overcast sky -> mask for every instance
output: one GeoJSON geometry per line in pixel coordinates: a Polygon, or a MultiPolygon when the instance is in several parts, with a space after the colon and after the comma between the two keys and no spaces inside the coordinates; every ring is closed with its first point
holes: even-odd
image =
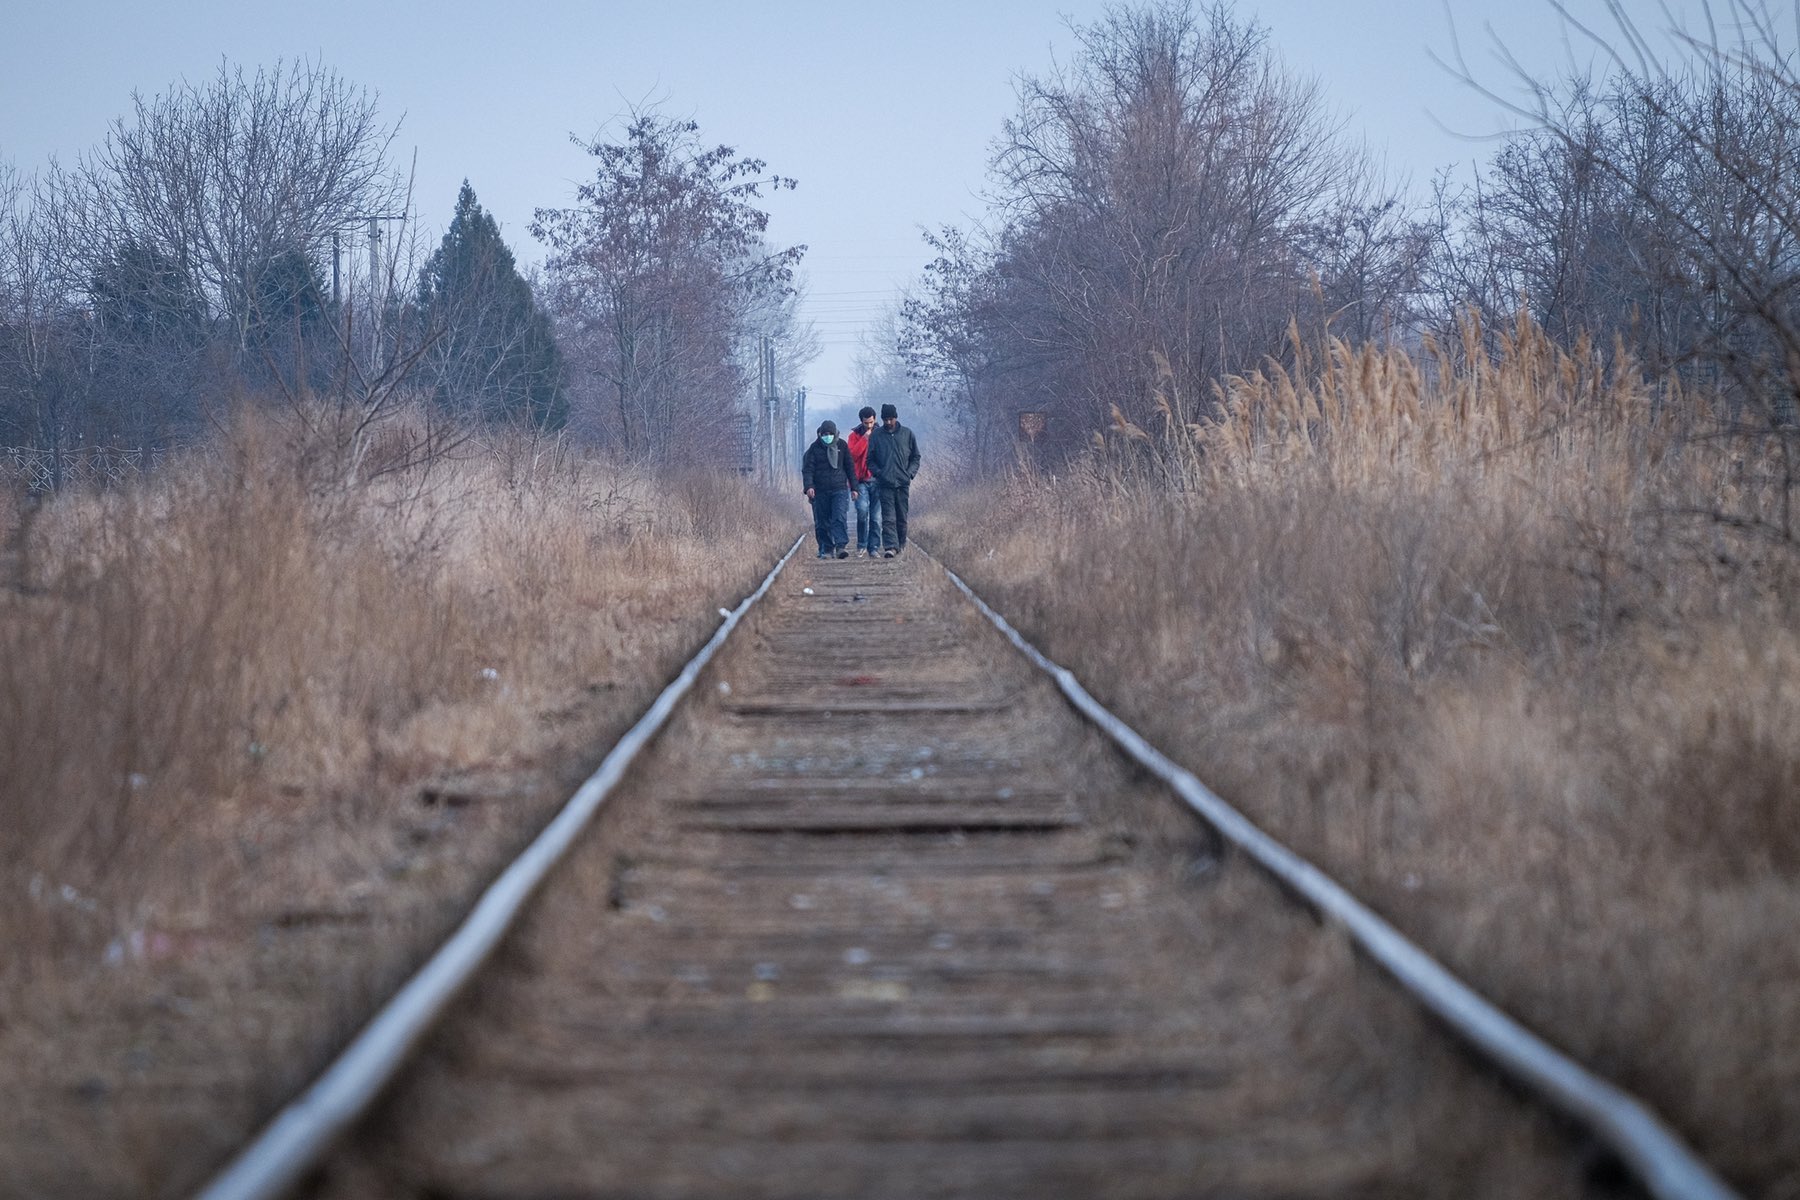
{"type": "MultiPolygon", "coordinates": [[[[825,353],[805,379],[821,409],[848,397],[858,336],[926,260],[917,229],[978,217],[989,143],[1014,105],[1015,76],[1044,69],[1072,46],[1066,23],[1091,21],[1105,6],[1095,0],[917,0],[905,5],[822,2],[728,3],[547,0],[249,5],[239,0],[8,0],[0,49],[0,156],[29,172],[53,154],[72,159],[129,108],[132,91],[159,92],[180,78],[203,80],[225,58],[248,66],[307,56],[378,92],[386,115],[403,118],[399,143],[406,158],[417,152],[419,212],[434,237],[447,222],[460,181],[466,177],[524,262],[543,257],[525,228],[535,207],[565,204],[588,165],[568,135],[591,136],[630,105],[653,103],[699,121],[703,137],[760,157],[801,186],[771,201],[773,241],[809,245],[804,271],[825,353]]],[[[1462,137],[1504,129],[1505,115],[1429,61],[1451,53],[1451,17],[1472,65],[1496,83],[1504,83],[1487,28],[1535,69],[1563,61],[1564,30],[1545,0],[1264,0],[1237,6],[1267,27],[1291,69],[1316,78],[1352,133],[1422,185],[1437,168],[1485,155],[1485,145],[1462,137]]],[[[1665,27],[1658,0],[1628,0],[1626,7],[1649,28],[1665,27]]],[[[1604,0],[1570,0],[1573,11],[1604,23],[1604,0]]]]}

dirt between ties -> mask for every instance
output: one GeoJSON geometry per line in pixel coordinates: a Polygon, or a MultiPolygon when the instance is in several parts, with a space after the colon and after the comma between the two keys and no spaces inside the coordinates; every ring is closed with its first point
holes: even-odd
{"type": "Polygon", "coordinates": [[[1290,903],[1109,746],[953,591],[935,564],[914,555],[893,563],[795,561],[728,648],[416,1063],[314,1182],[319,1197],[1552,1196],[1584,1193],[1581,1147],[1474,1065],[1332,932],[1290,903]]]}

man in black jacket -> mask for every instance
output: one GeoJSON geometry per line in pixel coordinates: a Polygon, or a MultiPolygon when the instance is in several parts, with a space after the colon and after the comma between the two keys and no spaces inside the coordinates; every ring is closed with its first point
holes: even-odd
{"type": "Polygon", "coordinates": [[[849,448],[837,438],[836,424],[828,419],[819,426],[818,436],[805,452],[802,464],[802,481],[805,494],[812,504],[819,558],[848,558],[848,507],[855,482],[855,469],[849,448]]]}
{"type": "Polygon", "coordinates": [[[921,457],[916,437],[911,430],[899,424],[897,407],[890,403],[881,408],[882,425],[870,436],[867,465],[875,480],[881,501],[883,558],[893,558],[902,551],[906,545],[910,484],[919,470],[921,457]]]}

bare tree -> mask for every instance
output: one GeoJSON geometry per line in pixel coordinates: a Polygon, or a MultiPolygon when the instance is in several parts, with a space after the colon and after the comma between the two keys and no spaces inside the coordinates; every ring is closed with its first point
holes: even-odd
{"type": "Polygon", "coordinates": [[[561,343],[577,372],[575,400],[581,401],[582,372],[589,384],[590,421],[627,452],[657,459],[672,456],[690,426],[712,418],[746,391],[741,366],[746,324],[763,297],[785,295],[804,247],[770,251],[761,245],[769,216],[758,206],[763,189],[791,188],[794,181],[765,174],[765,164],[725,146],[703,147],[695,122],[670,120],[653,113],[632,113],[620,142],[581,143],[597,161],[595,179],[579,187],[574,208],[538,210],[531,229],[549,245],[550,304],[562,327],[561,343]]]}
{"type": "MultiPolygon", "coordinates": [[[[1704,35],[1675,29],[1655,45],[1619,0],[1605,0],[1610,25],[1590,28],[1557,0],[1549,6],[1600,61],[1595,70],[1536,78],[1507,58],[1526,99],[1514,100],[1476,77],[1457,52],[1452,70],[1530,125],[1499,152],[1480,183],[1456,205],[1465,220],[1463,239],[1446,239],[1439,279],[1510,289],[1560,338],[1617,335],[1659,373],[1676,373],[1691,385],[1679,394],[1706,400],[1677,413],[1704,437],[1733,439],[1736,477],[1728,495],[1694,513],[1799,547],[1800,416],[1800,72],[1768,8],[1758,0],[1703,3],[1704,35]]],[[[1446,303],[1497,303],[1500,296],[1449,288],[1446,303]]]]}
{"type": "Polygon", "coordinates": [[[756,267],[777,252],[764,241],[759,241],[740,269],[739,274],[748,274],[751,283],[739,291],[739,369],[747,375],[754,373],[754,347],[759,338],[768,337],[775,347],[777,380],[798,381],[823,350],[814,324],[801,319],[798,312],[808,292],[805,280],[792,275],[787,282],[760,274],[756,267]]]}
{"type": "Polygon", "coordinates": [[[968,403],[987,410],[976,430],[998,435],[1016,412],[1042,413],[1052,443],[1078,446],[1117,409],[1141,422],[1159,405],[1176,420],[1211,398],[1210,381],[1279,352],[1297,315],[1311,325],[1347,318],[1359,333],[1381,330],[1412,289],[1413,265],[1425,240],[1363,154],[1344,142],[1315,85],[1283,71],[1259,25],[1238,20],[1228,5],[1160,0],[1110,8],[1098,22],[1075,29],[1079,52],[1069,64],[1020,82],[1018,115],[1007,122],[991,167],[995,227],[978,238],[936,237],[939,253],[908,313],[916,368],[942,385],[955,372],[968,403]]]}
{"type": "Polygon", "coordinates": [[[1558,2],[1549,6],[1601,56],[1598,71],[1537,79],[1514,68],[1528,98],[1515,102],[1477,78],[1458,55],[1453,70],[1531,124],[1499,150],[1480,181],[1451,202],[1464,234],[1439,257],[1445,307],[1469,302],[1508,311],[1522,301],[1551,332],[1568,342],[1581,334],[1623,336],[1653,369],[1729,385],[1740,401],[1768,406],[1776,419],[1790,420],[1800,391],[1800,76],[1765,5],[1748,0],[1703,6],[1709,32],[1704,37],[1673,30],[1662,53],[1617,0],[1608,0],[1611,28],[1589,29],[1558,2]],[[1720,27],[1736,29],[1735,40],[1720,38],[1720,27]]]}
{"type": "Polygon", "coordinates": [[[1438,193],[1445,234],[1431,268],[1440,325],[1453,325],[1459,308],[1470,305],[1492,313],[1511,313],[1523,305],[1545,329],[1567,346],[1582,336],[1625,336],[1656,372],[1674,369],[1690,356],[1699,334],[1695,292],[1665,205],[1690,203],[1688,174],[1694,150],[1666,114],[1678,97],[1665,83],[1653,103],[1633,90],[1572,79],[1555,110],[1559,132],[1534,127],[1509,137],[1474,182],[1454,190],[1441,179],[1438,193]]]}
{"type": "Polygon", "coordinates": [[[1000,299],[1007,289],[987,244],[952,226],[923,235],[935,255],[901,305],[895,344],[913,388],[962,420],[972,458],[978,462],[993,462],[1008,435],[1007,413],[1045,408],[1052,402],[1047,390],[1036,394],[1017,385],[1037,373],[1013,367],[1015,354],[1035,359],[1036,351],[1005,335],[1009,328],[1000,299]]]}
{"type": "Polygon", "coordinates": [[[13,425],[32,412],[31,442],[48,448],[83,441],[145,444],[197,430],[208,398],[230,395],[236,382],[312,387],[330,374],[317,361],[337,338],[336,314],[329,314],[319,269],[334,232],[365,215],[388,211],[405,196],[384,162],[393,131],[379,122],[373,99],[321,66],[279,63],[251,74],[225,64],[205,85],[181,84],[154,98],[134,95],[132,115],[115,121],[101,145],[70,169],[54,164],[28,187],[11,174],[5,208],[5,383],[13,425]]]}
{"type": "MultiPolygon", "coordinates": [[[[1312,223],[1300,244],[1303,258],[1314,271],[1322,328],[1353,343],[1409,335],[1431,311],[1425,276],[1437,232],[1436,224],[1404,204],[1396,190],[1365,162],[1338,179],[1329,205],[1312,223]]],[[[1305,314],[1305,303],[1295,305],[1296,315],[1305,314]]]]}
{"type": "Polygon", "coordinates": [[[78,345],[81,329],[68,295],[59,287],[54,227],[36,198],[33,181],[21,175],[11,163],[0,163],[0,438],[12,444],[52,451],[52,464],[60,466],[60,453],[81,436],[81,396],[78,345]]]}
{"type": "Polygon", "coordinates": [[[368,216],[400,212],[404,187],[386,162],[396,128],[381,122],[375,97],[317,63],[279,62],[250,74],[225,62],[205,85],[182,83],[155,97],[133,96],[133,114],[115,121],[101,145],[71,169],[53,168],[47,181],[49,205],[66,228],[67,272],[77,286],[96,275],[119,246],[131,241],[176,264],[197,283],[213,318],[229,324],[240,352],[249,352],[265,276],[289,255],[322,262],[335,232],[357,226],[368,216]]]}

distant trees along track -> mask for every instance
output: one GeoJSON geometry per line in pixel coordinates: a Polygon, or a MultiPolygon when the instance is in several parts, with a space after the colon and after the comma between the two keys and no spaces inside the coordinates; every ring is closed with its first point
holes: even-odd
{"type": "MultiPolygon", "coordinates": [[[[443,946],[311,1088],[292,1103],[203,1193],[206,1200],[283,1196],[305,1182],[318,1194],[417,1196],[1126,1196],[1391,1194],[1408,1184],[1380,1175],[1381,1119],[1362,1103],[1323,1103],[1349,1074],[1317,1031],[1419,1021],[1391,990],[1354,984],[1367,965],[1329,952],[1340,929],[1411,996],[1535,1098],[1588,1130],[1656,1197],[1724,1197],[1733,1194],[1636,1100],[1580,1068],[1489,1004],[1308,863],[1274,842],[1093,700],[1069,672],[1046,660],[957,578],[916,553],[895,562],[795,560],[795,544],[443,946]],[[556,885],[525,905],[559,862],[556,885]]],[[[1454,1052],[1425,1050],[1430,1071],[1463,1073],[1501,1130],[1542,1121],[1454,1052]]],[[[1543,1135],[1491,1138],[1540,1148],[1543,1135]]]]}

